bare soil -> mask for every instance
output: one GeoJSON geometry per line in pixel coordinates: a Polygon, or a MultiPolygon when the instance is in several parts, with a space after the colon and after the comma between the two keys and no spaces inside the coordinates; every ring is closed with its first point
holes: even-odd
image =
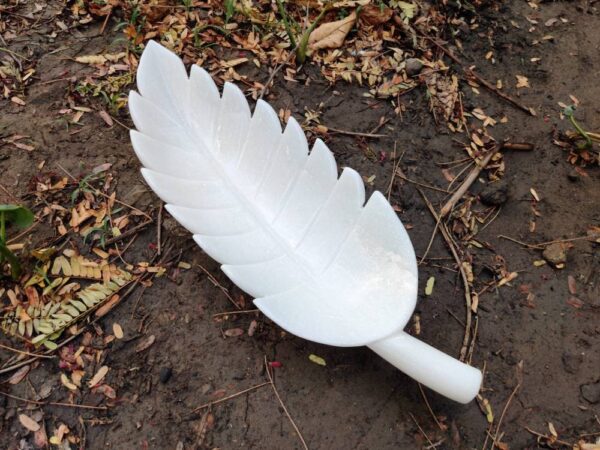
{"type": "MultiPolygon", "coordinates": [[[[585,236],[587,228],[600,225],[600,169],[589,165],[581,175],[567,160],[567,151],[553,144],[553,130],[569,128],[566,121],[559,121],[558,101],[569,102],[569,93],[581,100],[577,118],[590,130],[600,130],[600,32],[600,13],[595,2],[543,2],[535,13],[526,2],[510,0],[498,9],[482,8],[479,29],[464,40],[461,58],[489,80],[504,79],[507,91],[538,112],[533,118],[480,87],[477,94],[462,80],[465,111],[479,106],[490,116],[509,118],[493,128],[495,138],[535,144],[534,152],[505,151],[504,162],[508,199],[493,222],[476,236],[482,248],[470,247],[475,277],[491,281],[500,257],[519,276],[508,284],[484,293],[479,298],[477,336],[471,364],[486,370],[482,395],[488,400],[497,423],[502,416],[500,440],[512,449],[559,447],[565,442],[574,445],[583,434],[600,435],[600,253],[597,245],[585,239],[573,240],[564,269],[533,265],[542,252],[499,237],[503,235],[528,244],[585,236]],[[551,437],[550,421],[561,440],[553,444],[526,429],[551,437]],[[528,77],[531,88],[515,90],[516,74],[528,77]],[[523,383],[518,388],[517,365],[523,361],[523,383]],[[577,294],[569,293],[568,276],[576,280],[577,294]],[[542,24],[554,16],[567,19],[547,27],[542,24]],[[540,24],[534,33],[528,32],[533,14],[540,24]],[[540,198],[533,214],[531,187],[540,198]],[[576,307],[567,302],[573,296],[583,302],[576,307]],[[554,38],[532,46],[549,33],[554,38]],[[484,56],[493,49],[495,64],[484,56]],[[542,58],[535,66],[530,59],[542,58]]],[[[238,301],[243,295],[165,212],[162,236],[193,268],[181,271],[177,279],[157,278],[151,287],[138,291],[97,324],[107,334],[117,321],[125,331],[125,340],[116,340],[105,350],[102,362],[112,368],[107,378],[119,397],[106,412],[51,406],[44,407],[47,428],[62,421],[84,440],[80,448],[98,449],[253,448],[303,448],[269,384],[212,407],[209,414],[191,411],[203,404],[265,382],[264,358],[282,363],[273,369],[278,392],[311,449],[474,448],[483,447],[490,424],[477,401],[462,406],[425,390],[429,404],[441,427],[435,422],[416,383],[366,348],[331,348],[289,335],[258,313],[213,316],[234,308],[199,266],[206,268],[238,301]],[[254,336],[227,337],[223,332],[234,327],[247,330],[253,320],[259,324],[254,336]],[[149,349],[137,353],[135,345],[152,334],[157,339],[149,349]],[[326,359],[325,368],[310,361],[310,353],[326,359]]],[[[25,94],[26,107],[1,99],[0,136],[28,135],[35,150],[30,152],[0,143],[1,203],[27,197],[29,183],[43,160],[45,170],[85,175],[95,166],[109,162],[118,184],[118,198],[146,211],[161,204],[142,182],[126,129],[116,123],[111,128],[96,114],[86,114],[81,126],[67,127],[58,114],[65,105],[71,77],[81,77],[88,69],[71,59],[117,46],[121,35],[95,22],[49,39],[49,21],[61,8],[49,1],[39,25],[10,43],[10,50],[20,53],[32,47],[37,60],[36,81],[25,94]]],[[[388,137],[370,139],[331,132],[328,143],[341,166],[351,166],[373,182],[367,189],[387,192],[393,172],[392,151],[403,155],[399,166],[408,179],[445,190],[447,186],[439,164],[465,157],[444,123],[435,123],[424,91],[417,89],[400,98],[407,109],[396,118],[390,102],[365,99],[361,88],[341,82],[331,87],[311,65],[305,66],[305,82],[291,83],[279,76],[268,98],[275,108],[289,108],[296,117],[323,104],[322,122],[332,128],[369,133],[384,115],[393,119],[378,131],[388,137]]],[[[451,257],[439,233],[420,269],[419,338],[454,356],[460,351],[464,330],[464,294],[451,257]],[[424,296],[425,281],[435,276],[433,295],[424,296]]],[[[391,195],[419,256],[425,252],[435,224],[415,185],[396,177],[391,195]]],[[[3,384],[1,391],[28,398],[50,379],[55,389],[49,400],[64,401],[68,392],[60,383],[58,362],[49,359],[30,372],[27,383],[3,384]]],[[[0,396],[0,448],[26,448],[31,437],[16,418],[26,405],[0,396]]],[[[125,257],[129,260],[151,260],[157,230],[152,226],[143,230],[125,257]]],[[[442,205],[445,194],[422,187],[433,205],[442,205]]],[[[104,404],[101,396],[85,392],[77,401],[87,404],[104,404]]],[[[39,242],[53,232],[39,227],[32,239],[39,242]]],[[[483,174],[469,192],[476,194],[486,187],[483,174]]],[[[131,122],[125,113],[119,120],[131,127],[131,122]]],[[[251,299],[244,296],[245,308],[252,309],[251,299]]],[[[265,81],[267,72],[256,75],[265,81]]]]}

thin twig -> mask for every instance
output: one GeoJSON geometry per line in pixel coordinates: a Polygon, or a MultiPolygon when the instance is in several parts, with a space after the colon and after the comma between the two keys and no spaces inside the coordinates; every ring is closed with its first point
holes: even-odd
{"type": "Polygon", "coordinates": [[[20,350],[1,344],[0,343],[0,348],[19,354],[35,357],[48,359],[52,359],[56,357],[55,356],[51,356],[32,353],[25,351],[20,350]]]}
{"type": "Polygon", "coordinates": [[[258,100],[262,100],[269,87],[269,85],[273,82],[274,78],[279,71],[287,64],[288,64],[297,49],[297,45],[294,45],[294,48],[290,52],[287,57],[284,61],[274,68],[269,77],[264,85],[258,98],[258,100]]]}
{"type": "MultiPolygon", "coordinates": [[[[472,311],[471,308],[472,302],[468,278],[454,243],[445,225],[440,222],[440,230],[457,264],[463,282],[466,307],[466,318],[463,342],[460,352],[460,360],[463,362],[466,356],[471,334],[472,311]]],[[[431,203],[421,189],[417,189],[433,217],[436,222],[440,220],[438,215],[433,207],[431,203]]]]}
{"type": "Polygon", "coordinates": [[[513,242],[525,247],[535,249],[542,250],[548,245],[559,243],[564,243],[576,241],[581,240],[587,240],[591,239],[591,236],[587,235],[580,236],[572,238],[559,239],[540,243],[536,244],[529,244],[510,237],[503,235],[498,235],[498,239],[499,238],[505,239],[513,242]]]}
{"type": "Polygon", "coordinates": [[[524,428],[530,433],[541,438],[547,439],[546,440],[554,443],[558,443],[562,445],[568,446],[570,448],[574,448],[573,444],[565,441],[563,441],[552,436],[545,435],[541,433],[535,431],[526,426],[524,428]]]}
{"type": "Polygon", "coordinates": [[[220,289],[232,304],[239,310],[241,310],[241,309],[240,305],[236,302],[230,294],[228,290],[222,285],[219,282],[208,270],[201,265],[197,264],[200,269],[207,275],[209,279],[213,284],[214,285],[220,289]]]}
{"type": "Polygon", "coordinates": [[[105,19],[103,23],[100,31],[99,34],[103,34],[110,18],[112,14],[112,5],[109,9],[105,19]]]}
{"type": "Polygon", "coordinates": [[[419,182],[416,181],[408,178],[400,172],[396,175],[405,181],[406,181],[417,186],[443,193],[447,194],[451,193],[448,190],[419,182]]]}
{"type": "Polygon", "coordinates": [[[34,222],[32,225],[17,235],[6,241],[6,244],[10,244],[15,242],[19,240],[21,238],[26,235],[34,229],[38,224],[38,222],[34,222]]]}
{"type": "Polygon", "coordinates": [[[533,116],[537,116],[534,110],[522,104],[510,96],[500,91],[492,84],[477,74],[471,69],[466,67],[457,56],[434,38],[421,34],[425,38],[431,41],[462,69],[466,76],[476,80],[487,89],[519,109],[533,116]]]}
{"type": "Polygon", "coordinates": [[[327,126],[325,127],[330,131],[335,133],[353,136],[357,136],[371,138],[376,138],[387,137],[387,135],[383,134],[368,133],[358,132],[351,131],[334,128],[327,126]]]}
{"type": "Polygon", "coordinates": [[[160,204],[158,213],[157,218],[157,255],[161,256],[161,239],[162,219],[163,203],[161,202],[160,204]]]}
{"type": "MultiPolygon", "coordinates": [[[[500,428],[502,424],[505,415],[510,405],[510,404],[517,392],[520,388],[522,383],[521,375],[519,373],[517,377],[518,380],[517,384],[511,393],[504,407],[500,417],[497,424],[495,433],[493,439],[493,445],[496,445],[499,434],[500,428]]],[[[517,370],[519,370],[519,366],[517,366],[517,370]]]]}
{"type": "Polygon", "coordinates": [[[6,195],[11,198],[11,199],[13,203],[17,204],[19,203],[19,199],[12,194],[9,190],[0,183],[0,189],[5,192],[6,195]]]}
{"type": "Polygon", "coordinates": [[[427,408],[429,411],[433,419],[441,431],[445,431],[444,427],[441,424],[434,413],[430,405],[426,395],[422,387],[421,383],[417,383],[422,396],[427,408]]]}
{"type": "Polygon", "coordinates": [[[269,383],[270,383],[277,398],[283,410],[288,418],[290,422],[297,434],[305,450],[308,450],[308,447],[298,427],[289,412],[282,400],[276,387],[265,356],[264,361],[266,372],[269,379],[269,383]]]}
{"type": "MultiPolygon", "coordinates": [[[[134,227],[127,230],[119,235],[109,239],[105,242],[105,246],[111,245],[120,241],[132,235],[137,233],[148,225],[153,222],[153,218],[139,224],[134,227]]],[[[157,254],[160,255],[160,253],[157,254]]]]}
{"type": "MultiPolygon", "coordinates": [[[[123,202],[115,198],[111,198],[111,196],[107,194],[92,186],[88,186],[94,191],[94,194],[103,196],[104,197],[130,209],[137,212],[144,216],[151,221],[152,217],[143,211],[133,206],[123,202]]],[[[78,183],[77,177],[75,177],[66,169],[59,163],[56,165],[64,172],[76,183],[78,183]]]]}
{"type": "Polygon", "coordinates": [[[412,413],[409,413],[410,416],[416,425],[421,434],[423,435],[430,445],[430,446],[434,447],[434,445],[433,443],[428,436],[421,427],[412,413]]]}
{"type": "Polygon", "coordinates": [[[54,406],[76,408],[82,409],[101,410],[107,411],[109,407],[103,406],[98,406],[75,404],[59,402],[50,402],[38,401],[24,398],[20,397],[1,391],[0,390],[0,394],[6,397],[19,401],[23,402],[37,405],[42,406],[54,406]]]}
{"type": "Polygon", "coordinates": [[[449,213],[478,177],[481,172],[487,165],[492,158],[498,151],[499,147],[495,145],[482,158],[480,163],[475,166],[460,186],[442,208],[439,215],[443,219],[449,213]]]}
{"type": "Polygon", "coordinates": [[[392,176],[388,188],[387,193],[387,197],[388,203],[390,200],[396,174],[402,159],[406,151],[405,149],[400,156],[396,159],[397,146],[397,142],[395,140],[394,144],[393,157],[392,161],[393,161],[392,165],[393,169],[392,176]]]}
{"type": "Polygon", "coordinates": [[[267,385],[272,384],[267,381],[243,390],[222,398],[204,404],[192,410],[191,414],[198,412],[202,409],[207,408],[212,406],[229,400],[240,396],[244,394],[255,390],[267,385]]]}
{"type": "Polygon", "coordinates": [[[218,313],[213,314],[213,317],[219,317],[228,315],[243,314],[248,314],[257,313],[261,311],[258,309],[253,309],[251,310],[244,310],[230,311],[218,313]]]}

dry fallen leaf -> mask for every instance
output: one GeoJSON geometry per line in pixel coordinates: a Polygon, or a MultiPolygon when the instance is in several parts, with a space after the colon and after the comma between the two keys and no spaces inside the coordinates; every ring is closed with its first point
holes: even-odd
{"type": "Polygon", "coordinates": [[[19,420],[22,425],[27,429],[30,431],[35,432],[39,430],[40,429],[40,425],[38,423],[28,416],[24,414],[20,414],[19,416],[19,420]]]}
{"type": "Polygon", "coordinates": [[[524,76],[518,75],[516,75],[517,80],[517,84],[516,87],[519,88],[528,88],[530,87],[528,78],[524,76]]]}
{"type": "Polygon", "coordinates": [[[427,281],[425,291],[425,295],[429,296],[432,294],[435,282],[435,277],[430,277],[427,281]]]}
{"type": "Polygon", "coordinates": [[[138,353],[143,351],[149,348],[155,341],[155,337],[154,335],[150,335],[142,341],[137,345],[135,351],[138,353]]]}
{"type": "Polygon", "coordinates": [[[310,354],[309,356],[309,360],[314,363],[321,366],[326,366],[326,362],[323,358],[313,354],[310,354]]]}
{"type": "Polygon", "coordinates": [[[30,370],[30,366],[26,365],[13,374],[8,380],[9,384],[15,385],[21,382],[29,372],[30,370]]]}
{"type": "Polygon", "coordinates": [[[124,334],[121,326],[117,323],[113,323],[113,332],[116,338],[118,339],[122,339],[124,336],[124,334]]]}
{"type": "Polygon", "coordinates": [[[310,35],[309,40],[309,49],[314,50],[328,48],[337,48],[341,47],[347,35],[355,24],[357,17],[356,13],[354,12],[342,20],[340,20],[323,24],[315,29],[310,35]]]}
{"type": "Polygon", "coordinates": [[[109,366],[102,366],[93,377],[89,382],[88,384],[91,388],[95,386],[105,377],[109,370],[109,366]]]}
{"type": "Polygon", "coordinates": [[[60,378],[62,384],[70,390],[75,391],[79,390],[78,389],[78,388],[75,384],[71,382],[67,375],[65,373],[61,373],[60,378]]]}
{"type": "Polygon", "coordinates": [[[365,23],[369,25],[378,25],[384,23],[388,21],[392,18],[393,14],[393,10],[388,7],[381,7],[378,5],[373,5],[370,4],[363,6],[360,12],[360,20],[365,23]]]}

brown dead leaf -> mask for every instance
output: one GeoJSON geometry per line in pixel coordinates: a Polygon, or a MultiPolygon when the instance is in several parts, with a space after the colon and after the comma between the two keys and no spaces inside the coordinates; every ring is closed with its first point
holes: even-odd
{"type": "Polygon", "coordinates": [[[30,366],[26,365],[13,374],[8,380],[9,384],[15,385],[21,382],[29,372],[30,370],[30,366]]]}
{"type": "Polygon", "coordinates": [[[388,21],[392,18],[393,14],[393,10],[388,7],[383,7],[376,5],[369,4],[364,6],[361,10],[359,19],[363,22],[369,25],[378,25],[384,23],[388,21]]]}
{"type": "Polygon", "coordinates": [[[114,123],[112,117],[104,110],[100,110],[99,113],[100,116],[106,124],[110,127],[112,127],[114,123]]]}
{"type": "Polygon", "coordinates": [[[334,49],[342,46],[346,37],[356,22],[357,17],[356,12],[351,12],[353,13],[341,20],[336,21],[323,24],[318,27],[310,34],[309,41],[309,48],[312,50],[330,48],[334,49]]]}

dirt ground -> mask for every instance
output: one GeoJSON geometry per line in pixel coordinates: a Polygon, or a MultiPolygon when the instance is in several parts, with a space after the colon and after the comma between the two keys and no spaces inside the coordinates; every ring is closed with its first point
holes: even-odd
{"type": "MultiPolygon", "coordinates": [[[[461,79],[464,110],[480,107],[488,116],[509,118],[492,129],[495,139],[535,144],[534,151],[504,151],[504,179],[508,197],[494,220],[476,235],[481,247],[469,246],[475,276],[482,284],[494,280],[495,268],[501,264],[519,275],[507,284],[480,294],[472,365],[485,370],[482,392],[495,418],[491,427],[481,399],[462,406],[424,389],[430,410],[417,384],[366,348],[332,348],[289,336],[259,313],[214,315],[234,309],[225,294],[212,281],[203,268],[249,310],[252,302],[221,273],[217,264],[195,246],[190,236],[165,213],[162,222],[162,242],[192,266],[173,277],[155,278],[151,287],[141,288],[96,324],[96,332],[112,333],[114,323],[119,322],[126,336],[107,345],[98,364],[111,367],[107,379],[118,397],[107,403],[102,395],[82,390],[75,399],[81,404],[110,406],[104,411],[45,405],[42,416],[50,437],[57,423],[65,423],[81,439],[79,449],[303,448],[270,384],[194,413],[194,408],[268,381],[264,367],[265,359],[273,363],[276,389],[310,449],[479,448],[492,445],[491,436],[499,429],[498,449],[572,448],[580,439],[592,444],[600,435],[600,254],[598,244],[586,239],[571,240],[564,269],[533,263],[543,259],[541,248],[530,248],[501,236],[532,244],[585,236],[590,226],[600,226],[600,169],[593,164],[578,170],[567,160],[568,152],[553,143],[554,131],[568,129],[557,102],[570,103],[569,94],[579,99],[578,120],[589,130],[600,130],[600,31],[600,11],[596,2],[542,2],[536,11],[523,1],[509,0],[497,8],[483,7],[478,11],[479,28],[462,39],[461,59],[489,80],[505,79],[506,90],[538,113],[534,118],[484,89],[474,90],[461,79]],[[515,89],[515,73],[528,78],[531,88],[515,89]],[[144,351],[137,351],[147,336],[155,336],[155,342],[144,351]],[[328,364],[323,367],[308,360],[310,354],[321,356],[328,364]],[[245,333],[230,337],[224,331],[239,328],[245,333]],[[246,333],[253,320],[257,328],[252,337],[246,333]],[[543,24],[552,18],[565,18],[548,26],[543,24]],[[532,17],[540,23],[530,32],[532,17]],[[494,62],[485,55],[493,49],[494,62]]],[[[0,99],[0,161],[1,203],[19,201],[33,207],[29,184],[44,160],[44,170],[81,176],[100,164],[111,163],[119,199],[144,211],[157,211],[161,203],[145,186],[125,128],[116,123],[110,127],[98,114],[86,114],[80,125],[68,127],[57,112],[66,107],[72,77],[82,78],[89,69],[72,58],[118,47],[122,34],[99,21],[48,38],[62,5],[49,1],[38,14],[39,24],[7,43],[9,50],[22,54],[31,51],[37,61],[35,79],[23,96],[24,106],[0,99]],[[28,136],[33,152],[14,147],[5,139],[16,134],[28,136]]],[[[377,131],[386,137],[367,138],[332,132],[327,141],[340,166],[350,166],[372,181],[366,188],[386,192],[394,172],[393,150],[402,155],[398,165],[407,179],[446,190],[448,184],[439,164],[464,158],[461,138],[433,119],[424,90],[415,89],[400,98],[405,109],[399,118],[392,103],[365,98],[361,87],[340,82],[332,87],[310,63],[301,72],[311,86],[277,77],[267,101],[301,118],[305,110],[322,109],[321,121],[330,128],[369,133],[383,116],[392,119],[377,131]],[[386,153],[384,161],[367,155],[386,153]]],[[[465,301],[459,274],[439,232],[420,269],[418,315],[420,339],[452,355],[458,355],[464,334],[465,301]],[[425,282],[435,276],[433,293],[425,296],[425,282]]],[[[426,251],[435,223],[415,185],[395,176],[391,199],[408,230],[418,256],[426,251]]],[[[57,360],[40,360],[23,382],[14,385],[3,382],[0,391],[31,399],[43,384],[51,383],[51,402],[67,401],[68,391],[62,384],[57,360]]],[[[0,448],[31,448],[33,436],[17,420],[22,411],[33,414],[38,406],[0,396],[0,448]]],[[[124,256],[128,261],[151,260],[157,237],[155,224],[144,229],[124,256]]],[[[53,236],[54,230],[40,225],[30,237],[36,243],[53,236]]],[[[446,194],[422,187],[435,207],[443,204],[446,194]]],[[[487,186],[483,173],[470,189],[474,197],[487,186]]],[[[31,11],[35,2],[24,2],[12,13],[31,11]]],[[[118,118],[125,126],[133,126],[126,112],[118,118]]],[[[264,81],[269,75],[259,71],[256,76],[264,81]]],[[[414,320],[406,329],[417,332],[414,320]]]]}

